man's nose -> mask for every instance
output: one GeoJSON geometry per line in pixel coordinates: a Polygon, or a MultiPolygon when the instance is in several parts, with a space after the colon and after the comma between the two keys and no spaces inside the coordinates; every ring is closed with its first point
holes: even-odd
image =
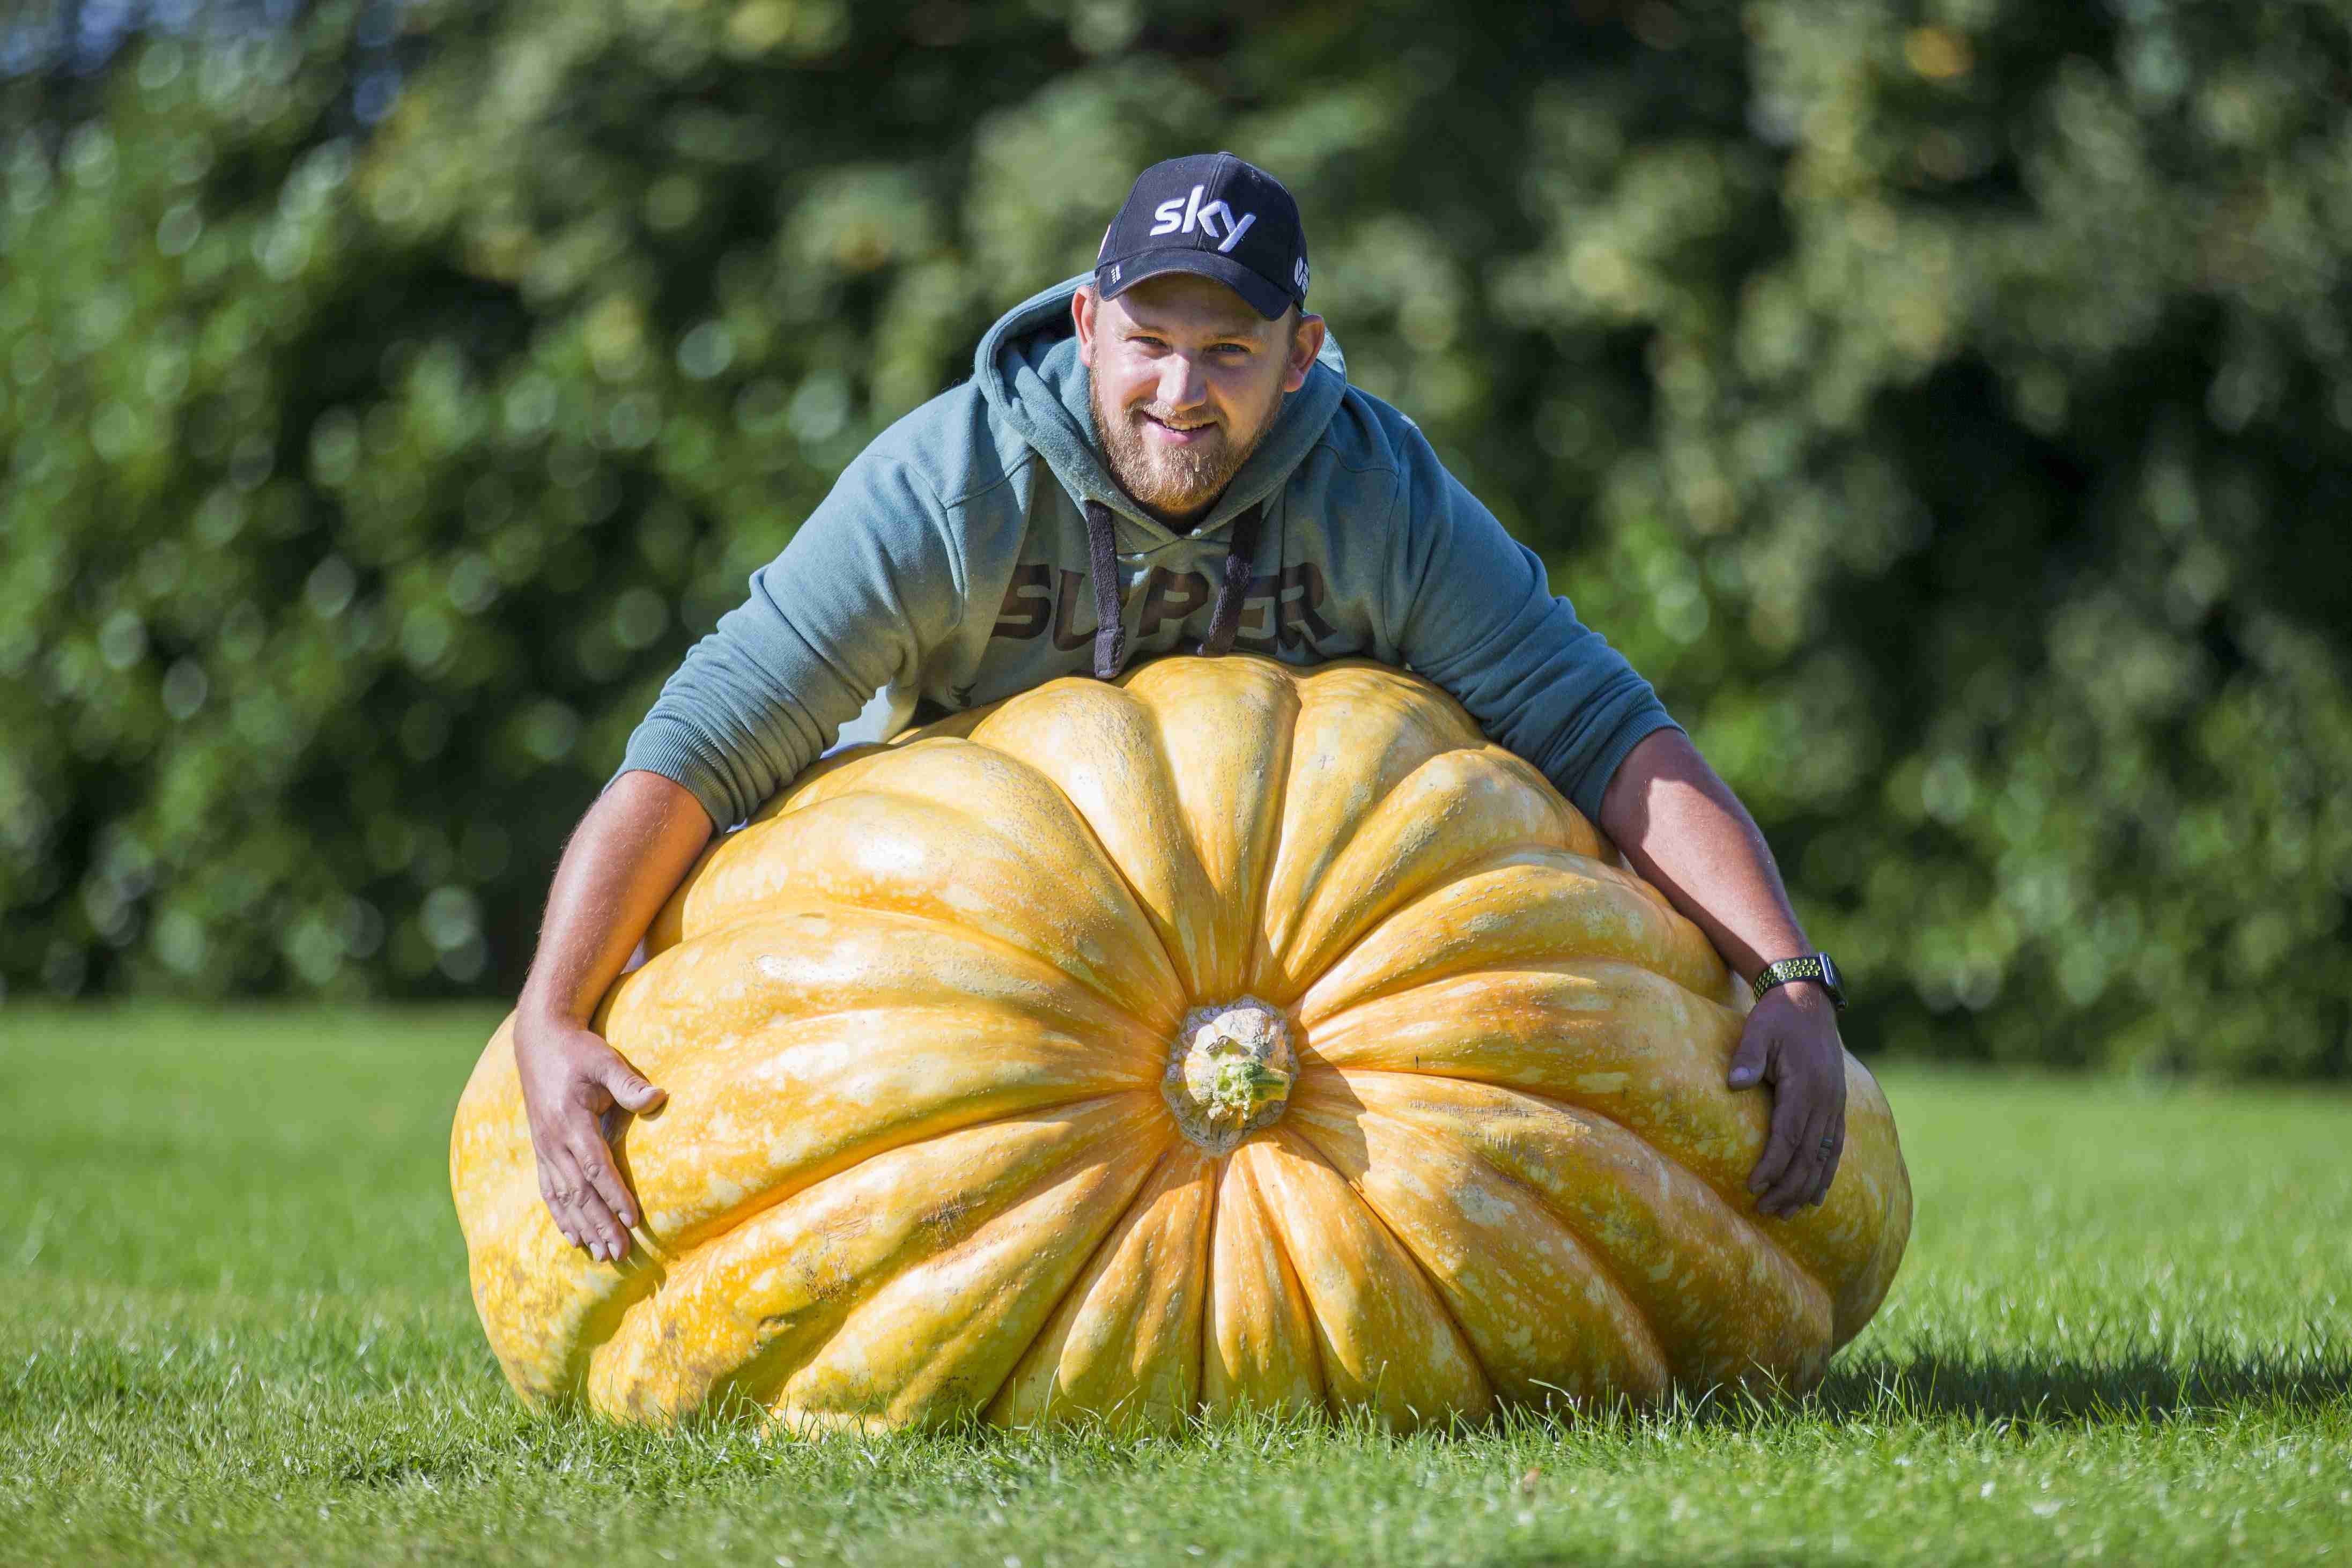
{"type": "Polygon", "coordinates": [[[1207,379],[1198,363],[1190,354],[1171,353],[1164,363],[1158,391],[1161,405],[1172,412],[1196,407],[1206,402],[1207,379]]]}

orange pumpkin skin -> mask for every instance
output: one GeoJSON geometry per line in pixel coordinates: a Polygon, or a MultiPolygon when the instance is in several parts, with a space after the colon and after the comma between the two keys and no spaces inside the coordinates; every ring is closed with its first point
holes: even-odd
{"type": "Polygon", "coordinates": [[[1654,1401],[1674,1387],[1808,1388],[1883,1300],[1909,1233],[1911,1193],[1885,1097],[1849,1056],[1847,1150],[1825,1204],[1782,1221],[1761,1217],[1744,1184],[1768,1133],[1768,1095],[1724,1088],[1748,998],[1705,940],[1528,764],[1486,742],[1462,710],[1427,682],[1368,663],[1301,668],[1236,656],[1159,660],[1110,683],[1071,679],[820,763],[704,855],[652,928],[649,962],[614,985],[595,1026],[670,1098],[615,1141],[644,1215],[626,1262],[600,1265],[562,1240],[541,1201],[507,1024],[488,1044],[462,1097],[452,1138],[452,1179],[482,1324],[512,1384],[530,1400],[578,1395],[614,1418],[667,1424],[717,1399],[748,1399],[793,1428],[1099,1418],[1129,1428],[1244,1407],[1367,1408],[1399,1427],[1525,1405],[1654,1401]]]}

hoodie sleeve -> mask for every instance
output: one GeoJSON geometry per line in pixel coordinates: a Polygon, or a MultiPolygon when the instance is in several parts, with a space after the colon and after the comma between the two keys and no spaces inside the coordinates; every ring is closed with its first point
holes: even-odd
{"type": "Polygon", "coordinates": [[[1580,623],[1569,601],[1549,593],[1544,565],[1445,469],[1418,430],[1408,430],[1389,590],[1403,662],[1454,695],[1493,739],[1540,769],[1585,816],[1598,825],[1601,797],[1617,767],[1638,741],[1658,728],[1677,728],[1649,685],[1601,636],[1580,623]]]}
{"type": "Polygon", "coordinates": [[[688,788],[720,829],[743,820],[828,746],[877,690],[897,681],[911,681],[928,654],[953,632],[964,613],[963,563],[945,512],[929,487],[902,461],[868,454],[853,464],[777,557],[751,575],[749,597],[693,647],[629,739],[618,773],[643,769],[688,788]]]}

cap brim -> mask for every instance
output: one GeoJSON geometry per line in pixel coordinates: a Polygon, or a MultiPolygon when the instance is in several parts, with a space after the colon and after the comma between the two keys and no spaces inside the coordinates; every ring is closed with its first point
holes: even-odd
{"type": "Polygon", "coordinates": [[[1180,247],[1147,252],[1098,265],[1095,273],[1097,297],[1110,300],[1146,279],[1173,272],[1189,272],[1227,285],[1265,320],[1278,320],[1295,302],[1289,294],[1228,254],[1194,247],[1180,247]],[[1108,281],[1115,267],[1118,275],[1116,283],[1108,281]]]}

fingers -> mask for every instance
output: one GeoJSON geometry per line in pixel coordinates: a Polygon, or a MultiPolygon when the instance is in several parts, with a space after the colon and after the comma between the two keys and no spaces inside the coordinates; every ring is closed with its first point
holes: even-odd
{"type": "Polygon", "coordinates": [[[596,1070],[596,1079],[621,1107],[633,1113],[641,1113],[656,1108],[666,1100],[667,1094],[638,1074],[620,1054],[607,1047],[606,1058],[596,1070]]]}
{"type": "MultiPolygon", "coordinates": [[[[550,1153],[571,1215],[577,1223],[578,1230],[565,1233],[598,1261],[617,1262],[626,1256],[629,1245],[628,1228],[637,1222],[634,1203],[614,1164],[600,1118],[612,1099],[603,1079],[614,1071],[635,1077],[623,1063],[616,1070],[599,1061],[579,1079],[560,1110],[550,1153]]],[[[606,1053],[617,1064],[621,1059],[608,1049],[606,1053]]],[[[556,1201],[551,1196],[551,1212],[557,1212],[556,1201]]]]}
{"type": "Polygon", "coordinates": [[[1778,1179],[1770,1183],[1759,1197],[1759,1210],[1775,1217],[1784,1217],[1803,1207],[1817,1206],[1825,1201],[1840,1167],[1845,1142],[1844,1121],[1841,1108],[1831,1107],[1811,1114],[1795,1146],[1795,1152],[1778,1179]]]}
{"type": "Polygon", "coordinates": [[[1770,1064],[1773,1037],[1769,1030],[1748,1026],[1743,1032],[1742,1038],[1728,1066],[1727,1081],[1729,1088],[1738,1090],[1752,1088],[1762,1079],[1770,1064]]]}
{"type": "Polygon", "coordinates": [[[604,1238],[613,1249],[610,1259],[616,1260],[626,1254],[628,1240],[626,1230],[638,1223],[634,1201],[620,1175],[608,1144],[592,1121],[583,1144],[573,1149],[574,1159],[589,1190],[598,1203],[605,1220],[604,1238]]]}
{"type": "Polygon", "coordinates": [[[538,1161],[541,1195],[559,1231],[572,1245],[585,1248],[597,1261],[618,1261],[626,1253],[627,1231],[616,1221],[610,1205],[593,1182],[583,1174],[578,1154],[571,1142],[551,1139],[538,1161]]]}
{"type": "MultiPolygon", "coordinates": [[[[1813,1190],[1818,1171],[1818,1147],[1826,1119],[1819,1109],[1798,1104],[1799,1097],[1784,1091],[1783,1096],[1801,1121],[1792,1137],[1790,1152],[1779,1173],[1758,1197],[1759,1210],[1772,1217],[1784,1217],[1794,1213],[1813,1190]]],[[[1779,1136],[1779,1117],[1776,1113],[1776,1142],[1779,1136]]]]}
{"type": "Polygon", "coordinates": [[[1771,1083],[1772,1107],[1768,1142],[1747,1183],[1760,1213],[1776,1219],[1826,1200],[1845,1146],[1843,1054],[1831,1022],[1815,1028],[1798,1009],[1792,1018],[1768,1016],[1760,1009],[1751,1014],[1728,1068],[1727,1083],[1735,1091],[1762,1082],[1771,1083]]]}
{"type": "Polygon", "coordinates": [[[1763,1152],[1748,1180],[1748,1191],[1759,1195],[1759,1205],[1766,1214],[1774,1214],[1773,1197],[1798,1162],[1811,1112],[1806,1098],[1791,1082],[1776,1082],[1769,1136],[1763,1152]]]}
{"type": "Polygon", "coordinates": [[[631,1228],[640,1222],[640,1210],[614,1158],[603,1117],[657,1110],[667,1096],[593,1032],[573,1026],[517,1030],[516,1051],[538,1163],[541,1196],[560,1234],[600,1262],[617,1262],[628,1256],[631,1228]]]}
{"type": "Polygon", "coordinates": [[[1771,1127],[1764,1152],[1748,1178],[1748,1189],[1758,1195],[1758,1210],[1769,1217],[1783,1217],[1825,1200],[1842,1157],[1845,1135],[1842,1084],[1816,1082],[1819,1074],[1785,1071],[1775,1085],[1771,1127]]]}
{"type": "MultiPolygon", "coordinates": [[[[571,1152],[578,1170],[594,1201],[591,1218],[601,1218],[597,1237],[603,1244],[602,1260],[617,1261],[625,1257],[630,1244],[627,1231],[639,1222],[638,1209],[612,1154],[607,1131],[614,1104],[633,1114],[658,1108],[667,1094],[644,1078],[607,1043],[591,1068],[589,1081],[604,1092],[591,1098],[611,1101],[573,1131],[571,1152]]],[[[597,1247],[591,1245],[591,1256],[599,1256],[597,1247]]]]}
{"type": "Polygon", "coordinates": [[[1845,1123],[1842,1110],[1831,1121],[1826,1134],[1830,1140],[1830,1151],[1821,1158],[1817,1181],[1807,1202],[1817,1206],[1825,1200],[1841,1163],[1845,1142],[1845,1123]]]}

